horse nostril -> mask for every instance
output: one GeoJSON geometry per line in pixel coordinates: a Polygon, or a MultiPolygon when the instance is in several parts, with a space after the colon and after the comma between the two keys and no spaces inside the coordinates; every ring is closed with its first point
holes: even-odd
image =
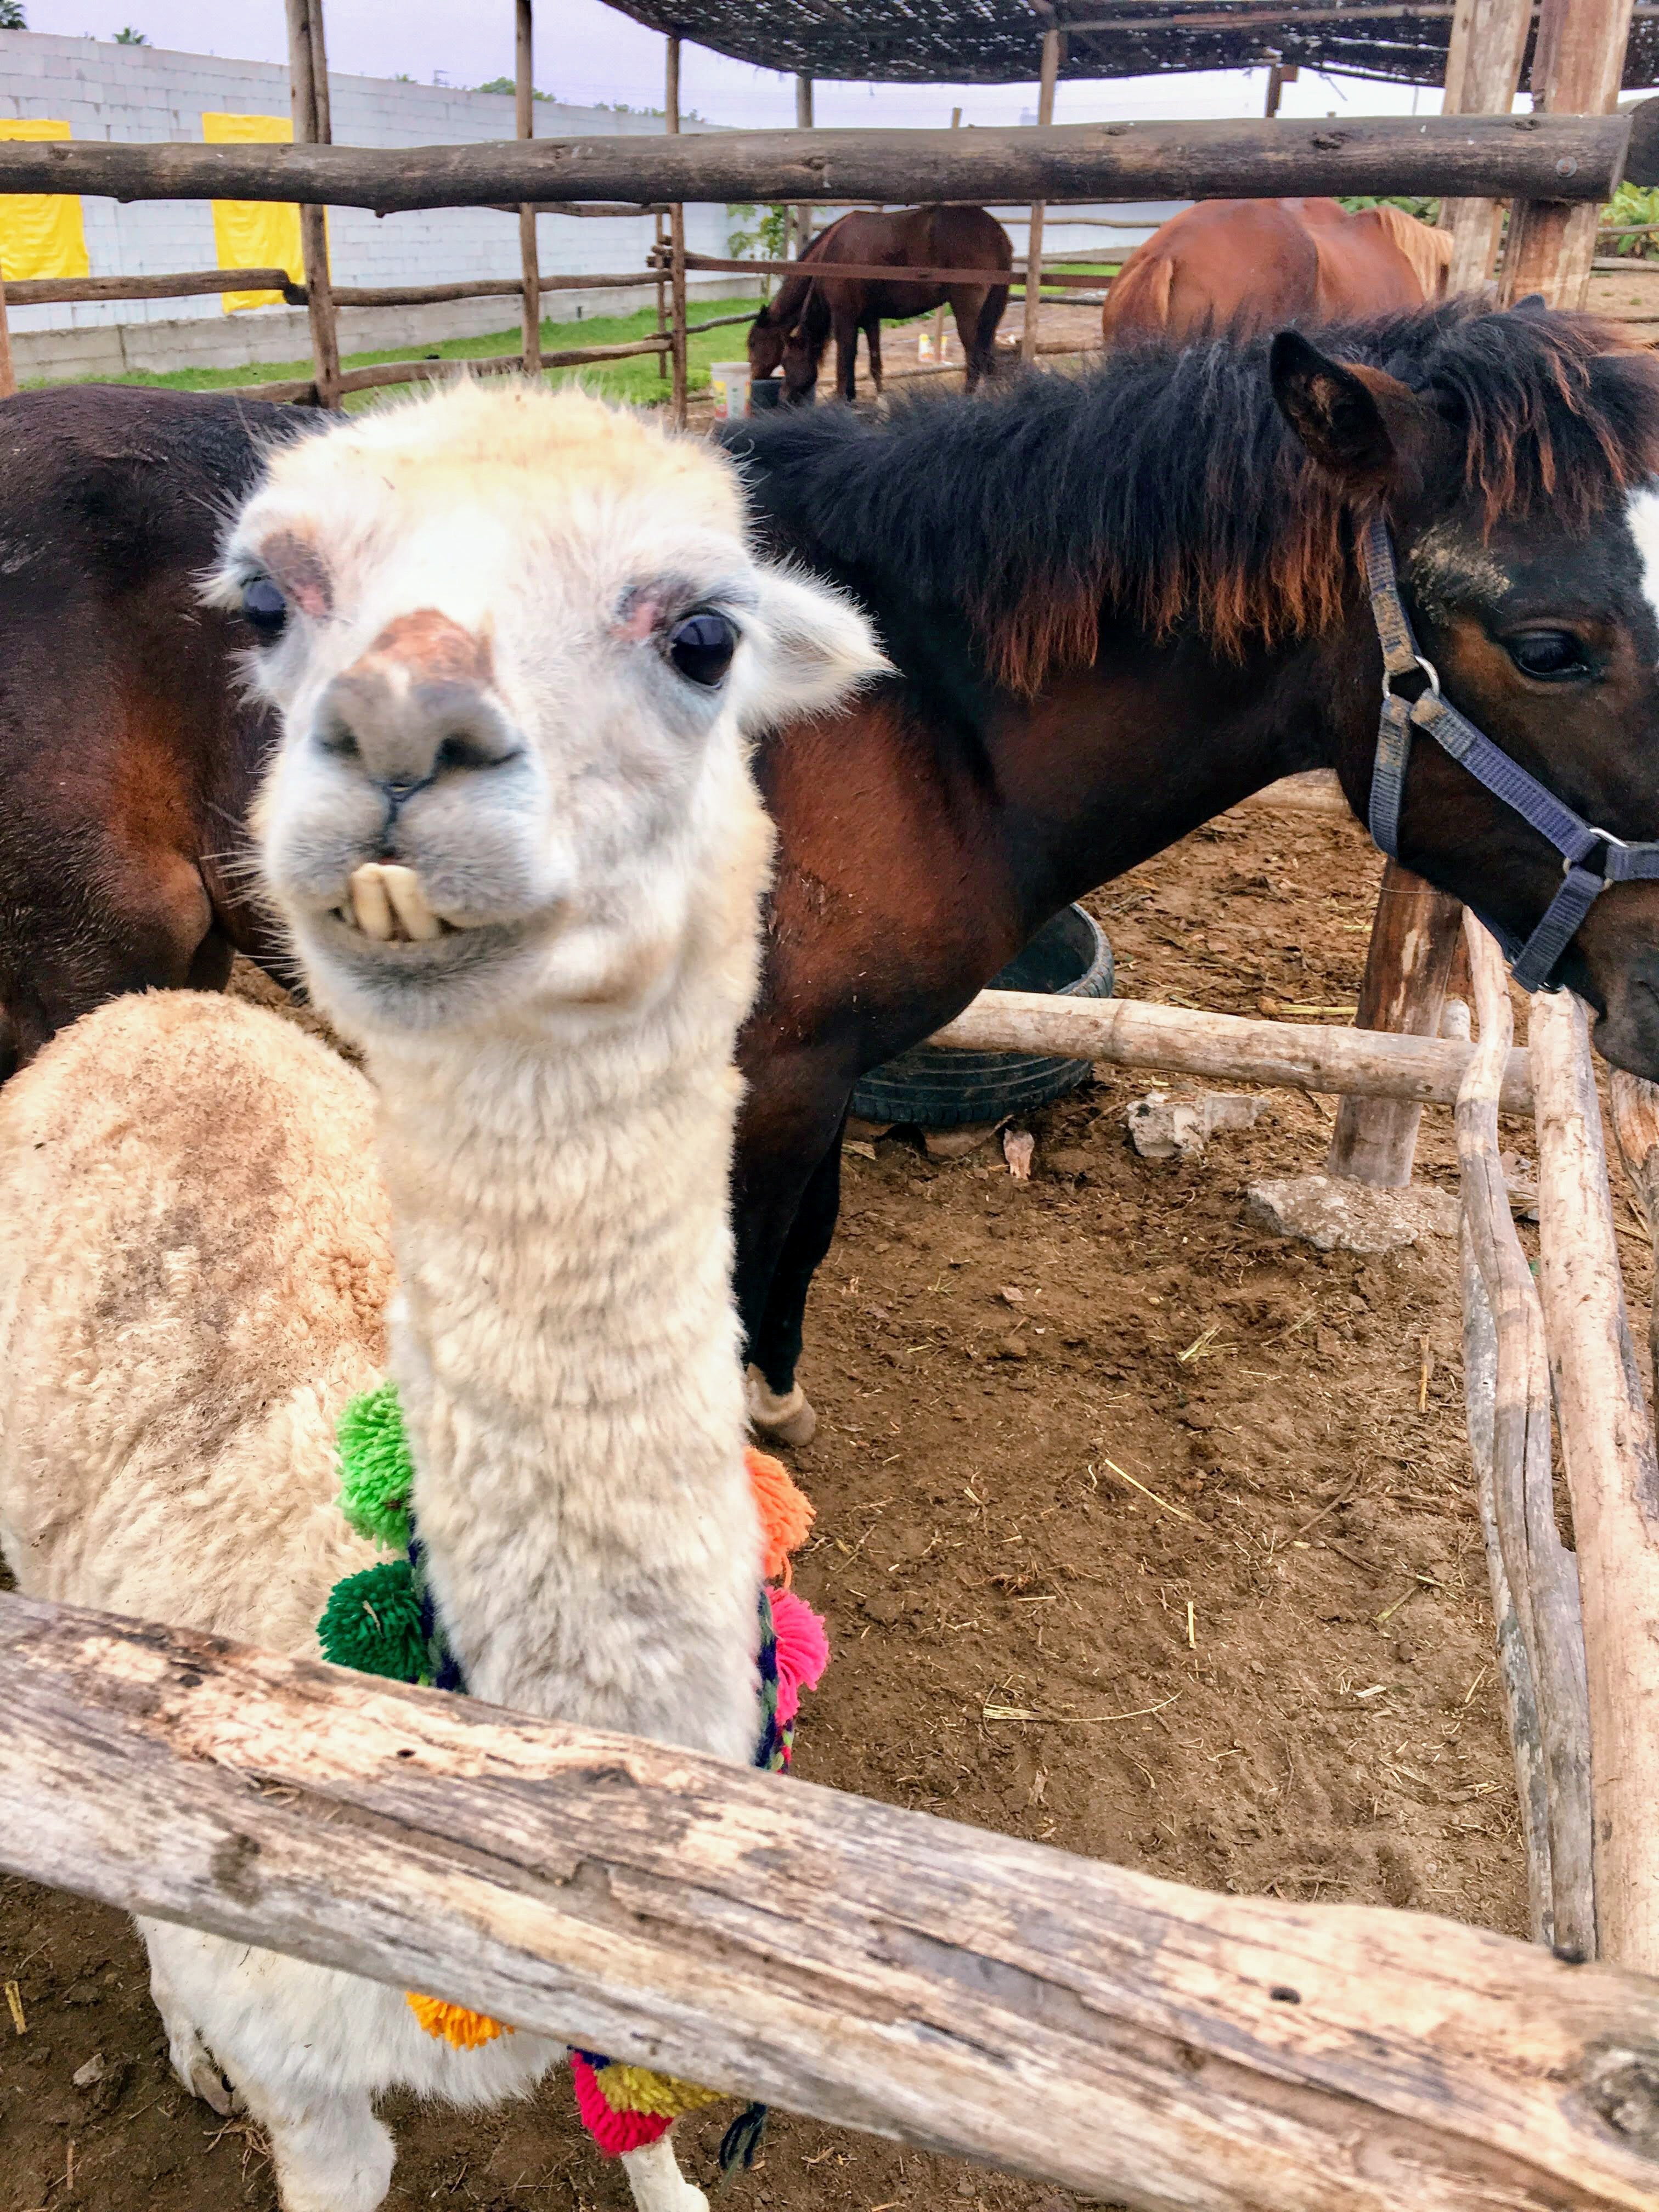
{"type": "Polygon", "coordinates": [[[323,751],[340,760],[356,761],[362,757],[356,734],[349,726],[337,717],[328,719],[317,731],[317,743],[323,751]]]}
{"type": "Polygon", "coordinates": [[[434,772],[441,773],[447,770],[477,770],[500,764],[503,756],[499,747],[467,732],[457,731],[445,736],[439,746],[434,763],[434,772]]]}

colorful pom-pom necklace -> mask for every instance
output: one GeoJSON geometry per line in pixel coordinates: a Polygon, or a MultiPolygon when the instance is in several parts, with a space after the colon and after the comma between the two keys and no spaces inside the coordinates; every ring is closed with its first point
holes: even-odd
{"type": "MultiPolygon", "coordinates": [[[[412,1510],[414,1469],[396,1383],[387,1381],[349,1402],[337,1427],[342,1510],[353,1530],[367,1540],[404,1554],[343,1578],[331,1591],[317,1629],[324,1656],[334,1663],[385,1678],[465,1694],[466,1682],[449,1646],[428,1583],[424,1553],[412,1510]]],[[[760,1727],[753,1764],[763,1770],[787,1770],[801,1694],[817,1687],[830,1658],[827,1631],[821,1617],[790,1589],[790,1556],[810,1532],[814,1510],[779,1460],[750,1449],[744,1458],[763,1534],[763,1581],[758,1589],[760,1727]]],[[[654,2142],[683,2115],[718,2100],[721,2094],[590,2051],[571,2051],[578,2112],[601,2150],[612,2157],[654,2142]]],[[[422,2029],[460,2049],[476,2049],[514,2030],[466,2008],[411,1991],[406,2000],[422,2029]]],[[[753,2161],[765,2109],[752,2105],[733,2123],[720,2147],[721,2168],[753,2161]]]]}

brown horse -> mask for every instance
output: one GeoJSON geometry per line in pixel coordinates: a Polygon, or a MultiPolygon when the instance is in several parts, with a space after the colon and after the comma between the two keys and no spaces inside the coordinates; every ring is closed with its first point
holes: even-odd
{"type": "MultiPolygon", "coordinates": [[[[1454,702],[1586,817],[1628,839],[1659,835],[1659,615],[1647,582],[1659,524],[1659,366],[1587,319],[1450,305],[1341,331],[1323,355],[1303,339],[1118,349],[1089,379],[1035,377],[991,399],[936,398],[880,422],[836,407],[731,426],[767,538],[857,595],[876,617],[896,672],[844,715],[778,728],[756,760],[781,841],[763,993],[742,1045],[749,1087],[736,1175],[738,1283],[752,1358],[790,1426],[805,1294],[836,1218],[841,1127],[856,1078],[952,1017],[1054,911],[1283,774],[1333,766],[1362,814],[1376,745],[1382,658],[1353,556],[1353,520],[1382,505],[1418,635],[1454,702]]],[[[66,391],[0,405],[11,469],[0,480],[0,731],[6,732],[7,853],[51,845],[56,872],[21,908],[0,881],[0,993],[51,969],[50,1020],[63,1022],[131,981],[183,980],[133,958],[118,902],[92,893],[131,775],[126,731],[158,731],[172,750],[164,780],[185,790],[243,787],[262,742],[235,696],[228,647],[201,652],[188,606],[156,602],[150,578],[202,565],[215,534],[211,501],[145,498],[152,456],[233,485],[256,463],[257,439],[233,447],[213,402],[124,392],[124,407],[198,410],[202,442],[137,439],[99,496],[107,511],[132,517],[118,560],[129,594],[88,582],[107,565],[83,497],[95,396],[66,391]],[[104,738],[96,714],[148,682],[167,708],[104,738]],[[13,550],[57,539],[55,595],[28,586],[13,550]],[[97,609],[101,634],[58,621],[58,602],[97,609]],[[63,919],[95,910],[114,947],[63,919]],[[127,618],[155,603],[164,630],[127,618]],[[18,455],[34,456],[20,504],[18,455]]],[[[1524,935],[1563,881],[1556,852],[1434,744],[1413,748],[1401,821],[1404,863],[1500,926],[1524,935]]],[[[1596,1042],[1617,1065],[1659,1076],[1659,884],[1627,884],[1592,905],[1559,973],[1601,1012],[1596,1042]]],[[[210,886],[231,828],[203,817],[198,841],[173,846],[210,886]]],[[[125,896],[143,922],[155,895],[127,872],[125,896]]]]}
{"type": "Polygon", "coordinates": [[[1417,307],[1443,294],[1451,234],[1433,229],[1398,208],[1384,204],[1350,214],[1333,199],[1204,201],[1170,218],[1126,258],[1103,307],[1103,330],[1108,342],[1129,333],[1191,337],[1225,326],[1243,333],[1271,331],[1290,322],[1306,324],[1367,316],[1417,307]]]}
{"type": "Polygon", "coordinates": [[[878,394],[882,386],[881,320],[914,317],[949,302],[966,360],[969,392],[994,371],[994,337],[1006,304],[1013,252],[1006,230],[982,208],[932,205],[894,213],[853,212],[839,219],[811,243],[800,258],[811,275],[790,275],[750,327],[748,347],[751,376],[765,379],[782,365],[787,398],[791,403],[809,400],[814,394],[823,355],[831,336],[836,343],[836,392],[849,402],[854,398],[857,333],[866,333],[871,374],[878,394]],[[1001,282],[947,285],[835,276],[836,264],[984,270],[1001,282]]]}

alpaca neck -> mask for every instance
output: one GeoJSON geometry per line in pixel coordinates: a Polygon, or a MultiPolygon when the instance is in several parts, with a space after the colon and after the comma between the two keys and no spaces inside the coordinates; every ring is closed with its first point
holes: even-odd
{"type": "Polygon", "coordinates": [[[748,985],[725,974],[678,990],[664,1007],[586,1038],[472,1040],[463,1054],[416,1037],[371,1054],[382,1094],[382,1145],[400,1283],[392,1363],[404,1400],[416,1470],[414,1503],[441,1620],[473,1694],[526,1709],[747,1758],[757,1729],[753,1658],[760,1549],[747,1479],[726,1195],[738,1086],[730,1061],[748,985]]]}

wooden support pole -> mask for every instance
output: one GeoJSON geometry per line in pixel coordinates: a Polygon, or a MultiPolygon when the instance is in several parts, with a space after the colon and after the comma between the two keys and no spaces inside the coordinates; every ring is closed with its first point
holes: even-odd
{"type": "MultiPolygon", "coordinates": [[[[522,276],[522,361],[526,375],[539,375],[541,366],[541,300],[537,218],[533,204],[526,203],[519,208],[522,276]]],[[[515,120],[517,138],[525,142],[534,139],[533,28],[533,0],[515,0],[515,120]]]]}
{"type": "Polygon", "coordinates": [[[470,2005],[520,2028],[846,2125],[1021,2172],[1134,2212],[1650,2212],[1659,2197],[1659,1984],[1426,1914],[1214,1894],[1034,1844],[625,1737],[603,1735],[160,1626],[46,1605],[0,1595],[0,1765],[6,1778],[0,1866],[105,1901],[470,2005]]]}
{"type": "Polygon", "coordinates": [[[1583,1006],[1565,991],[1533,995],[1529,1037],[1539,1147],[1540,1276],[1560,1438],[1577,1553],[1589,1686],[1598,1955],[1646,1972],[1659,1963],[1659,1472],[1651,1425],[1626,1315],[1600,1111],[1583,1006]]]}
{"type": "MultiPolygon", "coordinates": [[[[659,210],[654,218],[654,246],[653,262],[657,272],[655,289],[656,329],[658,336],[666,338],[669,332],[668,301],[669,271],[668,240],[665,225],[665,214],[659,210]]],[[[670,373],[668,350],[665,346],[658,363],[659,380],[666,380],[670,373]]]]}
{"type": "MultiPolygon", "coordinates": [[[[672,418],[676,428],[684,428],[687,420],[688,395],[686,260],[684,202],[676,200],[670,207],[672,418]]],[[[681,40],[678,33],[669,33],[666,40],[665,76],[665,132],[677,137],[680,131],[680,88],[681,40]]]]}
{"type": "MultiPolygon", "coordinates": [[[[1456,0],[1449,52],[1443,110],[1446,114],[1509,115],[1512,108],[1534,11],[1534,0],[1456,0]]],[[[1481,198],[1443,198],[1439,227],[1451,230],[1453,244],[1447,282],[1449,292],[1476,290],[1492,279],[1503,210],[1498,199],[1481,198]]]]}
{"type": "Polygon", "coordinates": [[[3,270],[0,268],[0,399],[13,396],[17,389],[11,350],[3,270]]]}
{"type": "MultiPolygon", "coordinates": [[[[1026,283],[1020,349],[1022,362],[1029,364],[1035,360],[1039,336],[1043,223],[1047,204],[1038,199],[1030,205],[1026,264],[1026,283]]],[[[1042,50],[1037,121],[1040,128],[1052,126],[1061,33],[1052,26],[1044,32],[1042,50]]]]}
{"type": "Polygon", "coordinates": [[[1589,1719],[1583,1625],[1576,1562],[1556,1530],[1549,1368],[1540,1298],[1514,1225],[1500,1151],[1498,1103],[1513,1037],[1508,975],[1496,940],[1468,915],[1463,928],[1480,1036],[1457,1100],[1456,1127],[1461,1181],[1465,1394],[1492,1599],[1498,1663],[1514,1750],[1534,1940],[1584,1958],[1596,1948],[1592,1865],[1589,1719]]]}
{"type": "MultiPolygon", "coordinates": [[[[799,74],[795,77],[796,128],[811,131],[814,127],[814,89],[812,77],[799,74]]],[[[810,202],[794,204],[791,212],[794,258],[799,258],[810,243],[814,209],[810,202]]]]}
{"type": "MultiPolygon", "coordinates": [[[[1368,1095],[1424,1103],[1455,1104],[1471,1057],[1469,1044],[1445,1039],[1254,1019],[1127,1000],[1089,1000],[994,989],[982,993],[929,1041],[946,1048],[1031,1052],[1318,1093],[1368,1095]]],[[[1510,1054],[1500,1102],[1505,1112],[1528,1111],[1533,1092],[1526,1053],[1510,1054]]]]}
{"type": "MultiPolygon", "coordinates": [[[[296,145],[325,147],[330,143],[330,122],[321,0],[286,0],[295,142],[296,145]]],[[[337,317],[330,284],[325,206],[319,204],[301,204],[300,222],[317,398],[322,407],[337,408],[341,396],[337,317]]]]}
{"type": "Polygon", "coordinates": [[[1634,1188],[1653,1242],[1655,1259],[1654,1293],[1650,1300],[1649,1337],[1650,1387],[1654,1392],[1653,1403],[1659,1404],[1659,1085],[1617,1068],[1609,1069],[1609,1096],[1615,1139],[1627,1175],[1634,1188]]]}
{"type": "MultiPolygon", "coordinates": [[[[1462,907],[1391,859],[1385,866],[1360,992],[1355,1026],[1362,1030],[1437,1037],[1461,927],[1462,907]]],[[[1420,1109],[1405,1102],[1349,1097],[1339,1110],[1327,1163],[1327,1172],[1377,1188],[1404,1188],[1411,1179],[1420,1109]]]]}
{"type": "MultiPolygon", "coordinates": [[[[945,338],[945,307],[942,302],[935,313],[933,332],[933,356],[936,363],[944,363],[945,338]]],[[[963,111],[959,106],[951,108],[951,128],[954,131],[960,128],[963,111]]]]}
{"type": "MultiPolygon", "coordinates": [[[[1572,112],[1591,116],[1610,112],[1616,107],[1632,21],[1632,0],[1541,0],[1531,78],[1534,111],[1553,114],[1572,112]]],[[[1536,198],[1515,202],[1503,266],[1501,295],[1506,305],[1536,291],[1553,307],[1576,309],[1585,306],[1599,211],[1594,206],[1536,198]]]]}

